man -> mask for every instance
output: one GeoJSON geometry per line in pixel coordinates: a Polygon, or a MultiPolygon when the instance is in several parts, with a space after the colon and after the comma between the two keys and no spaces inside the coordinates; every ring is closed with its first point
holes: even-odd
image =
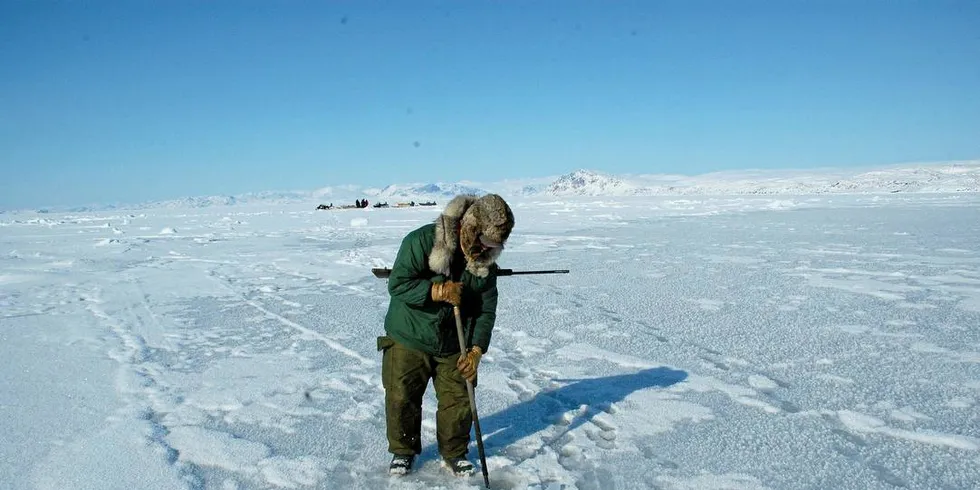
{"type": "Polygon", "coordinates": [[[378,349],[383,351],[382,374],[386,405],[387,437],[392,458],[389,469],[392,474],[407,474],[421,450],[422,399],[431,378],[438,402],[436,419],[438,448],[445,466],[457,475],[472,474],[474,467],[467,458],[472,418],[465,380],[475,383],[480,359],[488,351],[497,308],[496,262],[514,225],[514,217],[509,206],[498,194],[481,196],[461,195],[451,200],[437,220],[410,232],[402,241],[388,279],[390,303],[385,319],[386,336],[378,337],[378,349]],[[467,352],[460,352],[453,306],[460,306],[467,352]]]}

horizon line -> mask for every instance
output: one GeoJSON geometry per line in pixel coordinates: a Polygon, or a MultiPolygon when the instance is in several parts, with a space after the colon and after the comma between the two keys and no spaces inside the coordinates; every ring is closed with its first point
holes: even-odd
{"type": "MultiPolygon", "coordinates": [[[[154,204],[162,204],[184,200],[223,198],[234,199],[252,197],[259,197],[263,194],[310,194],[310,198],[318,191],[331,188],[352,188],[358,191],[380,191],[395,186],[438,185],[462,185],[471,187],[490,186],[522,181],[557,179],[580,172],[586,172],[609,177],[674,177],[678,176],[693,178],[721,174],[731,174],[740,172],[781,173],[791,172],[804,174],[809,173],[816,174],[847,171],[852,172],[864,172],[885,169],[966,165],[980,165],[980,155],[976,158],[951,160],[917,161],[845,166],[829,166],[798,168],[790,167],[771,168],[749,167],[688,174],[679,172],[669,173],[627,173],[611,172],[582,167],[559,174],[536,176],[513,177],[491,181],[479,181],[466,179],[454,181],[432,181],[394,182],[383,185],[366,185],[347,183],[330,184],[314,188],[296,189],[268,189],[226,194],[177,195],[173,197],[140,201],[122,201],[44,206],[0,208],[0,213],[37,212],[50,212],[54,210],[69,211],[73,209],[93,207],[103,207],[124,208],[128,206],[144,206],[154,204]]],[[[490,192],[485,189],[479,189],[485,192],[490,192]]]]}

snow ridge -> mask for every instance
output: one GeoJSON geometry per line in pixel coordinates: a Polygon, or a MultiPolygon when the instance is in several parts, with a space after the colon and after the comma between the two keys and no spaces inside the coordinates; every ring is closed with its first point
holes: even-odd
{"type": "MultiPolygon", "coordinates": [[[[657,174],[615,175],[582,168],[556,177],[517,179],[486,183],[469,182],[393,183],[380,188],[354,185],[335,185],[309,190],[255,192],[236,195],[188,197],[178,199],[130,204],[105,204],[66,208],[72,212],[88,212],[116,209],[171,209],[202,208],[254,204],[264,205],[333,203],[337,205],[352,203],[356,199],[367,198],[371,201],[433,201],[441,203],[459,194],[484,194],[493,192],[512,197],[604,196],[609,197],[711,195],[715,196],[768,195],[876,194],[893,193],[980,193],[980,160],[912,164],[860,169],[778,170],[746,170],[717,172],[698,175],[657,174]]],[[[39,214],[54,210],[38,209],[39,214]]]]}
{"type": "Polygon", "coordinates": [[[942,163],[885,167],[871,170],[845,170],[839,169],[812,171],[792,171],[754,170],[710,173],[696,176],[646,175],[635,176],[626,181],[634,188],[627,192],[611,192],[603,195],[798,195],[847,194],[980,192],[980,161],[942,163]]]}

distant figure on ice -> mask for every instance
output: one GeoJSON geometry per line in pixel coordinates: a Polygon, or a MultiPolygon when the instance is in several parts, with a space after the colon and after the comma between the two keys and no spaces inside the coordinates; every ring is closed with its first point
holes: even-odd
{"type": "Polygon", "coordinates": [[[432,380],[438,402],[436,429],[439,452],[449,470],[458,475],[473,474],[474,466],[467,458],[472,418],[465,380],[470,380],[475,386],[480,359],[488,348],[495,322],[498,295],[496,262],[514,225],[514,216],[509,206],[499,195],[490,194],[479,198],[472,195],[461,195],[451,200],[437,219],[410,232],[402,240],[388,279],[390,302],[384,324],[386,335],[378,338],[378,349],[382,352],[382,377],[385,395],[388,449],[393,455],[389,470],[393,474],[408,474],[422,449],[421,436],[422,402],[428,383],[432,380]],[[460,353],[453,305],[460,306],[467,352],[460,353]]]}

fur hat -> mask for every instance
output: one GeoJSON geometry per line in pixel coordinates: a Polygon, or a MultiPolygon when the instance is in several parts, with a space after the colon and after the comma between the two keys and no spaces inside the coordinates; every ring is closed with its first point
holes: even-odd
{"type": "Polygon", "coordinates": [[[502,247],[512,231],[514,224],[514,217],[510,208],[501,196],[494,194],[487,194],[474,202],[463,216],[462,221],[461,239],[465,243],[472,243],[473,240],[478,239],[486,246],[494,248],[502,247]],[[474,234],[474,236],[467,236],[467,233],[474,234]]]}
{"type": "Polygon", "coordinates": [[[490,267],[502,253],[503,247],[514,226],[514,217],[510,208],[500,195],[490,194],[478,198],[474,195],[465,194],[456,197],[449,202],[440,216],[436,219],[435,242],[428,259],[430,269],[439,274],[450,275],[452,257],[458,248],[462,247],[468,271],[480,277],[487,277],[490,267]],[[482,246],[476,246],[478,240],[482,246]]]}

